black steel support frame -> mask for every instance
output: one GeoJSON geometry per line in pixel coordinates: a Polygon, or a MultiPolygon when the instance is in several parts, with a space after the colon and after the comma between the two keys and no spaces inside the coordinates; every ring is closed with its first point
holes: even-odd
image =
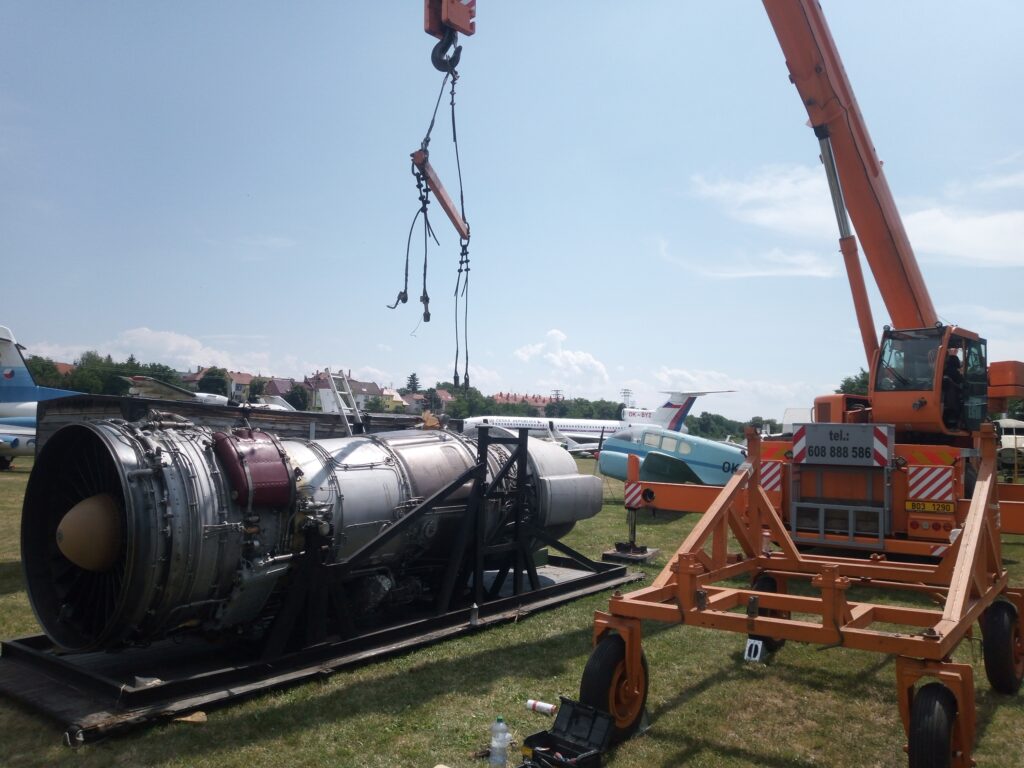
{"type": "Polygon", "coordinates": [[[283,606],[258,654],[240,652],[225,660],[223,649],[211,650],[209,667],[196,671],[195,655],[189,657],[190,670],[176,677],[163,671],[160,682],[125,683],[148,671],[134,650],[122,652],[124,667],[110,670],[110,654],[61,655],[43,635],[0,643],[0,692],[61,721],[65,728],[65,742],[72,746],[124,729],[328,673],[346,665],[430,643],[470,629],[513,618],[641,577],[626,573],[625,566],[595,562],[523,520],[526,495],[527,429],[517,437],[491,436],[486,428],[480,430],[478,461],[448,485],[424,501],[345,560],[337,563],[324,563],[327,538],[309,545],[301,556],[283,606]],[[378,550],[472,479],[472,490],[431,616],[349,636],[330,635],[327,619],[330,608],[344,605],[343,580],[378,550]],[[485,540],[485,501],[503,496],[512,500],[514,540],[489,545],[485,540]],[[542,587],[529,545],[535,539],[567,555],[550,557],[551,565],[583,574],[552,585],[542,587]],[[514,445],[511,455],[487,483],[487,453],[492,444],[514,445]],[[488,555],[508,553],[489,590],[484,590],[484,564],[488,555]],[[472,581],[472,605],[457,605],[455,590],[460,575],[472,581]],[[510,597],[498,596],[510,571],[513,579],[510,597]],[[500,488],[514,466],[517,471],[511,489],[500,488]],[[524,574],[529,579],[530,591],[521,592],[524,574]],[[302,645],[289,652],[298,637],[302,645]]]}

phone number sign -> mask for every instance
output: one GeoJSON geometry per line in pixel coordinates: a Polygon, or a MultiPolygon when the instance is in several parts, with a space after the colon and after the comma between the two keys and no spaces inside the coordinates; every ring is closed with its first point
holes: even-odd
{"type": "Polygon", "coordinates": [[[889,465],[893,458],[894,430],[892,425],[858,424],[799,424],[794,432],[793,459],[794,463],[827,464],[854,466],[881,467],[889,465]]]}

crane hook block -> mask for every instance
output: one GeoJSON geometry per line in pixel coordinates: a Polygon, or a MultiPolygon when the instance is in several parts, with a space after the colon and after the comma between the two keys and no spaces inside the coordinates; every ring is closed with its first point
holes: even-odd
{"type": "Polygon", "coordinates": [[[457,32],[449,28],[439,42],[432,48],[431,61],[436,70],[443,72],[454,72],[458,65],[461,57],[462,46],[456,44],[457,40],[457,32]],[[449,56],[445,54],[450,48],[452,52],[449,56]]]}
{"type": "Polygon", "coordinates": [[[475,28],[476,0],[424,0],[424,28],[427,33],[440,39],[444,38],[447,31],[452,30],[470,36],[474,34],[475,28]]]}

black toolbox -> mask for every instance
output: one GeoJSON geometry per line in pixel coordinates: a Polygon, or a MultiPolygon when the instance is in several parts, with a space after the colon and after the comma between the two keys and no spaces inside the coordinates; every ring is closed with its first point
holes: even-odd
{"type": "Polygon", "coordinates": [[[607,749],[614,725],[611,716],[606,713],[564,697],[560,697],[561,702],[551,729],[533,734],[523,741],[522,751],[525,762],[521,765],[542,768],[599,768],[602,753],[607,749]]]}

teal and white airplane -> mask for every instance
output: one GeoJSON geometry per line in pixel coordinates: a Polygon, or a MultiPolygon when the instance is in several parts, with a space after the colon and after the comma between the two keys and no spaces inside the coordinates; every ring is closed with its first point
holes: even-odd
{"type": "Polygon", "coordinates": [[[709,485],[724,485],[732,474],[746,459],[745,447],[733,443],[716,441],[655,426],[628,427],[606,438],[599,454],[598,469],[604,475],[626,481],[628,455],[637,455],[640,459],[640,480],[652,482],[691,483],[709,485]]]}
{"type": "Polygon", "coordinates": [[[39,386],[35,382],[25,363],[21,352],[23,348],[18,344],[9,328],[0,325],[0,470],[9,468],[14,457],[34,455],[36,439],[36,405],[40,401],[79,394],[71,391],[39,386]]]}

